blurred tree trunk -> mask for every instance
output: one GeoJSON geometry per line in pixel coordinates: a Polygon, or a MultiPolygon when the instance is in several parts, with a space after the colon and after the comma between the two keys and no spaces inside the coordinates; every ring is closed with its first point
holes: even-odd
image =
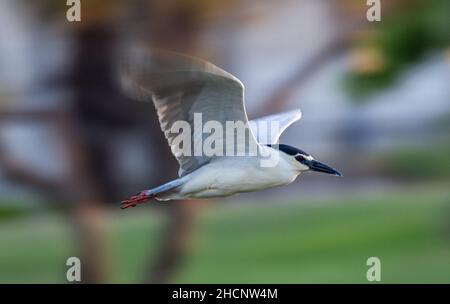
{"type": "MultiPolygon", "coordinates": [[[[147,24],[150,46],[190,54],[195,53],[198,46],[198,25],[200,16],[194,4],[201,1],[172,2],[157,0],[148,2],[150,16],[147,24]]],[[[181,265],[183,260],[187,253],[190,240],[193,236],[196,211],[196,202],[175,201],[167,203],[162,207],[167,208],[168,222],[162,240],[162,244],[157,248],[161,248],[155,261],[150,261],[145,281],[152,283],[170,283],[174,275],[181,265]]],[[[162,181],[172,179],[178,172],[178,165],[171,153],[167,143],[156,148],[156,157],[162,161],[167,168],[166,172],[157,172],[162,181]]],[[[158,124],[158,128],[152,128],[152,136],[159,138],[163,137],[158,124]]],[[[152,117],[157,123],[157,115],[152,117]]]]}

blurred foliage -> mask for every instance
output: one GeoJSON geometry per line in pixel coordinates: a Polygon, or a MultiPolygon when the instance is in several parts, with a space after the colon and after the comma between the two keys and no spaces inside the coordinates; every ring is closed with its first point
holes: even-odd
{"type": "Polygon", "coordinates": [[[380,156],[377,160],[377,164],[382,172],[391,176],[405,179],[426,180],[450,179],[450,144],[440,145],[432,148],[407,148],[399,150],[380,156]]]}
{"type": "Polygon", "coordinates": [[[399,74],[410,65],[419,61],[428,53],[433,50],[450,48],[450,0],[441,0],[429,1],[421,0],[419,1],[409,1],[389,14],[382,14],[382,22],[375,22],[371,32],[361,37],[356,43],[356,49],[371,49],[373,54],[379,54],[379,56],[367,56],[365,63],[370,65],[371,60],[379,67],[365,74],[354,70],[348,76],[345,83],[348,90],[354,99],[358,101],[363,101],[373,93],[394,83],[399,74]]]}
{"type": "MultiPolygon", "coordinates": [[[[263,204],[258,209],[252,204],[219,204],[210,206],[201,216],[198,229],[199,233],[192,244],[192,250],[175,282],[230,283],[273,283],[366,282],[367,257],[378,256],[383,262],[382,281],[386,283],[409,282],[450,282],[450,266],[449,262],[450,240],[448,221],[450,217],[450,193],[448,188],[435,186],[407,188],[401,192],[383,193],[371,198],[354,196],[350,198],[324,201],[263,204]]],[[[65,258],[76,255],[75,238],[68,223],[59,216],[42,215],[31,220],[0,223],[0,243],[9,245],[0,252],[0,282],[65,282],[65,258]]],[[[112,258],[114,266],[111,273],[111,282],[138,282],[143,274],[142,264],[147,260],[149,249],[151,258],[155,254],[162,226],[161,215],[156,208],[144,207],[129,212],[113,214],[109,220],[112,258]]]]}

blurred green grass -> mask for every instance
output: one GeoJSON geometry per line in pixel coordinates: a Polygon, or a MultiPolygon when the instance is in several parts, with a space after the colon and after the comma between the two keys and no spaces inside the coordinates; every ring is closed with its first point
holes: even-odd
{"type": "Polygon", "coordinates": [[[433,149],[427,148],[420,148],[418,147],[413,149],[409,148],[400,149],[386,154],[379,155],[376,160],[377,166],[382,173],[388,176],[399,178],[406,180],[418,180],[427,181],[440,180],[448,180],[450,177],[450,143],[446,143],[444,144],[436,145],[433,149]]]}
{"type": "MultiPolygon", "coordinates": [[[[302,202],[235,204],[216,203],[202,209],[197,227],[198,233],[192,243],[191,250],[176,278],[176,282],[185,283],[366,283],[366,259],[375,255],[382,260],[382,283],[450,283],[450,189],[436,185],[427,187],[414,186],[403,191],[324,201],[302,202]]],[[[0,282],[65,282],[65,261],[67,257],[76,255],[75,238],[66,218],[56,214],[50,215],[29,216],[0,223],[0,282]]],[[[163,223],[162,214],[154,208],[143,207],[112,214],[109,219],[111,247],[109,252],[114,263],[111,273],[111,282],[139,282],[149,258],[155,256],[163,223]]]]}

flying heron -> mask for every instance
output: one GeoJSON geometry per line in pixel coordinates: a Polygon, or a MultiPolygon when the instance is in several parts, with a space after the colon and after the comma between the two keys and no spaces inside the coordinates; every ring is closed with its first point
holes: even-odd
{"type": "Polygon", "coordinates": [[[149,52],[140,50],[126,56],[120,71],[123,88],[132,98],[154,103],[162,130],[179,164],[179,178],[154,188],[142,191],[121,203],[121,209],[129,208],[153,199],[164,200],[222,197],[289,184],[301,173],[308,170],[343,176],[337,170],[314,159],[311,155],[300,149],[284,144],[277,144],[280,136],[290,125],[301,118],[301,110],[296,110],[264,117],[248,122],[244,101],[244,86],[241,81],[231,74],[208,62],[195,58],[179,54],[164,52],[149,52]],[[232,153],[188,153],[198,149],[210,134],[204,133],[204,129],[198,127],[199,113],[203,122],[214,121],[216,132],[226,130],[228,122],[239,122],[246,128],[247,132],[232,131],[225,135],[216,136],[215,145],[223,144],[225,150],[233,152],[237,150],[247,151],[256,146],[255,154],[247,153],[236,155],[232,153]],[[190,127],[186,141],[182,145],[177,138],[180,134],[173,128],[179,122],[184,122],[184,126],[190,127]],[[263,165],[263,161],[268,159],[277,160],[271,165],[263,165]],[[232,136],[234,146],[229,149],[231,144],[224,139],[232,136]]]}

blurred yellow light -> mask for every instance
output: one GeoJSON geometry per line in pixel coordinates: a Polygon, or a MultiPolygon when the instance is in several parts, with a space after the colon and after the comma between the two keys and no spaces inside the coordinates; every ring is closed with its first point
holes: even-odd
{"type": "Polygon", "coordinates": [[[352,69],[355,73],[362,74],[371,74],[383,70],[386,64],[385,59],[383,55],[378,48],[371,47],[366,47],[362,48],[359,48],[351,52],[351,65],[352,69]]]}

